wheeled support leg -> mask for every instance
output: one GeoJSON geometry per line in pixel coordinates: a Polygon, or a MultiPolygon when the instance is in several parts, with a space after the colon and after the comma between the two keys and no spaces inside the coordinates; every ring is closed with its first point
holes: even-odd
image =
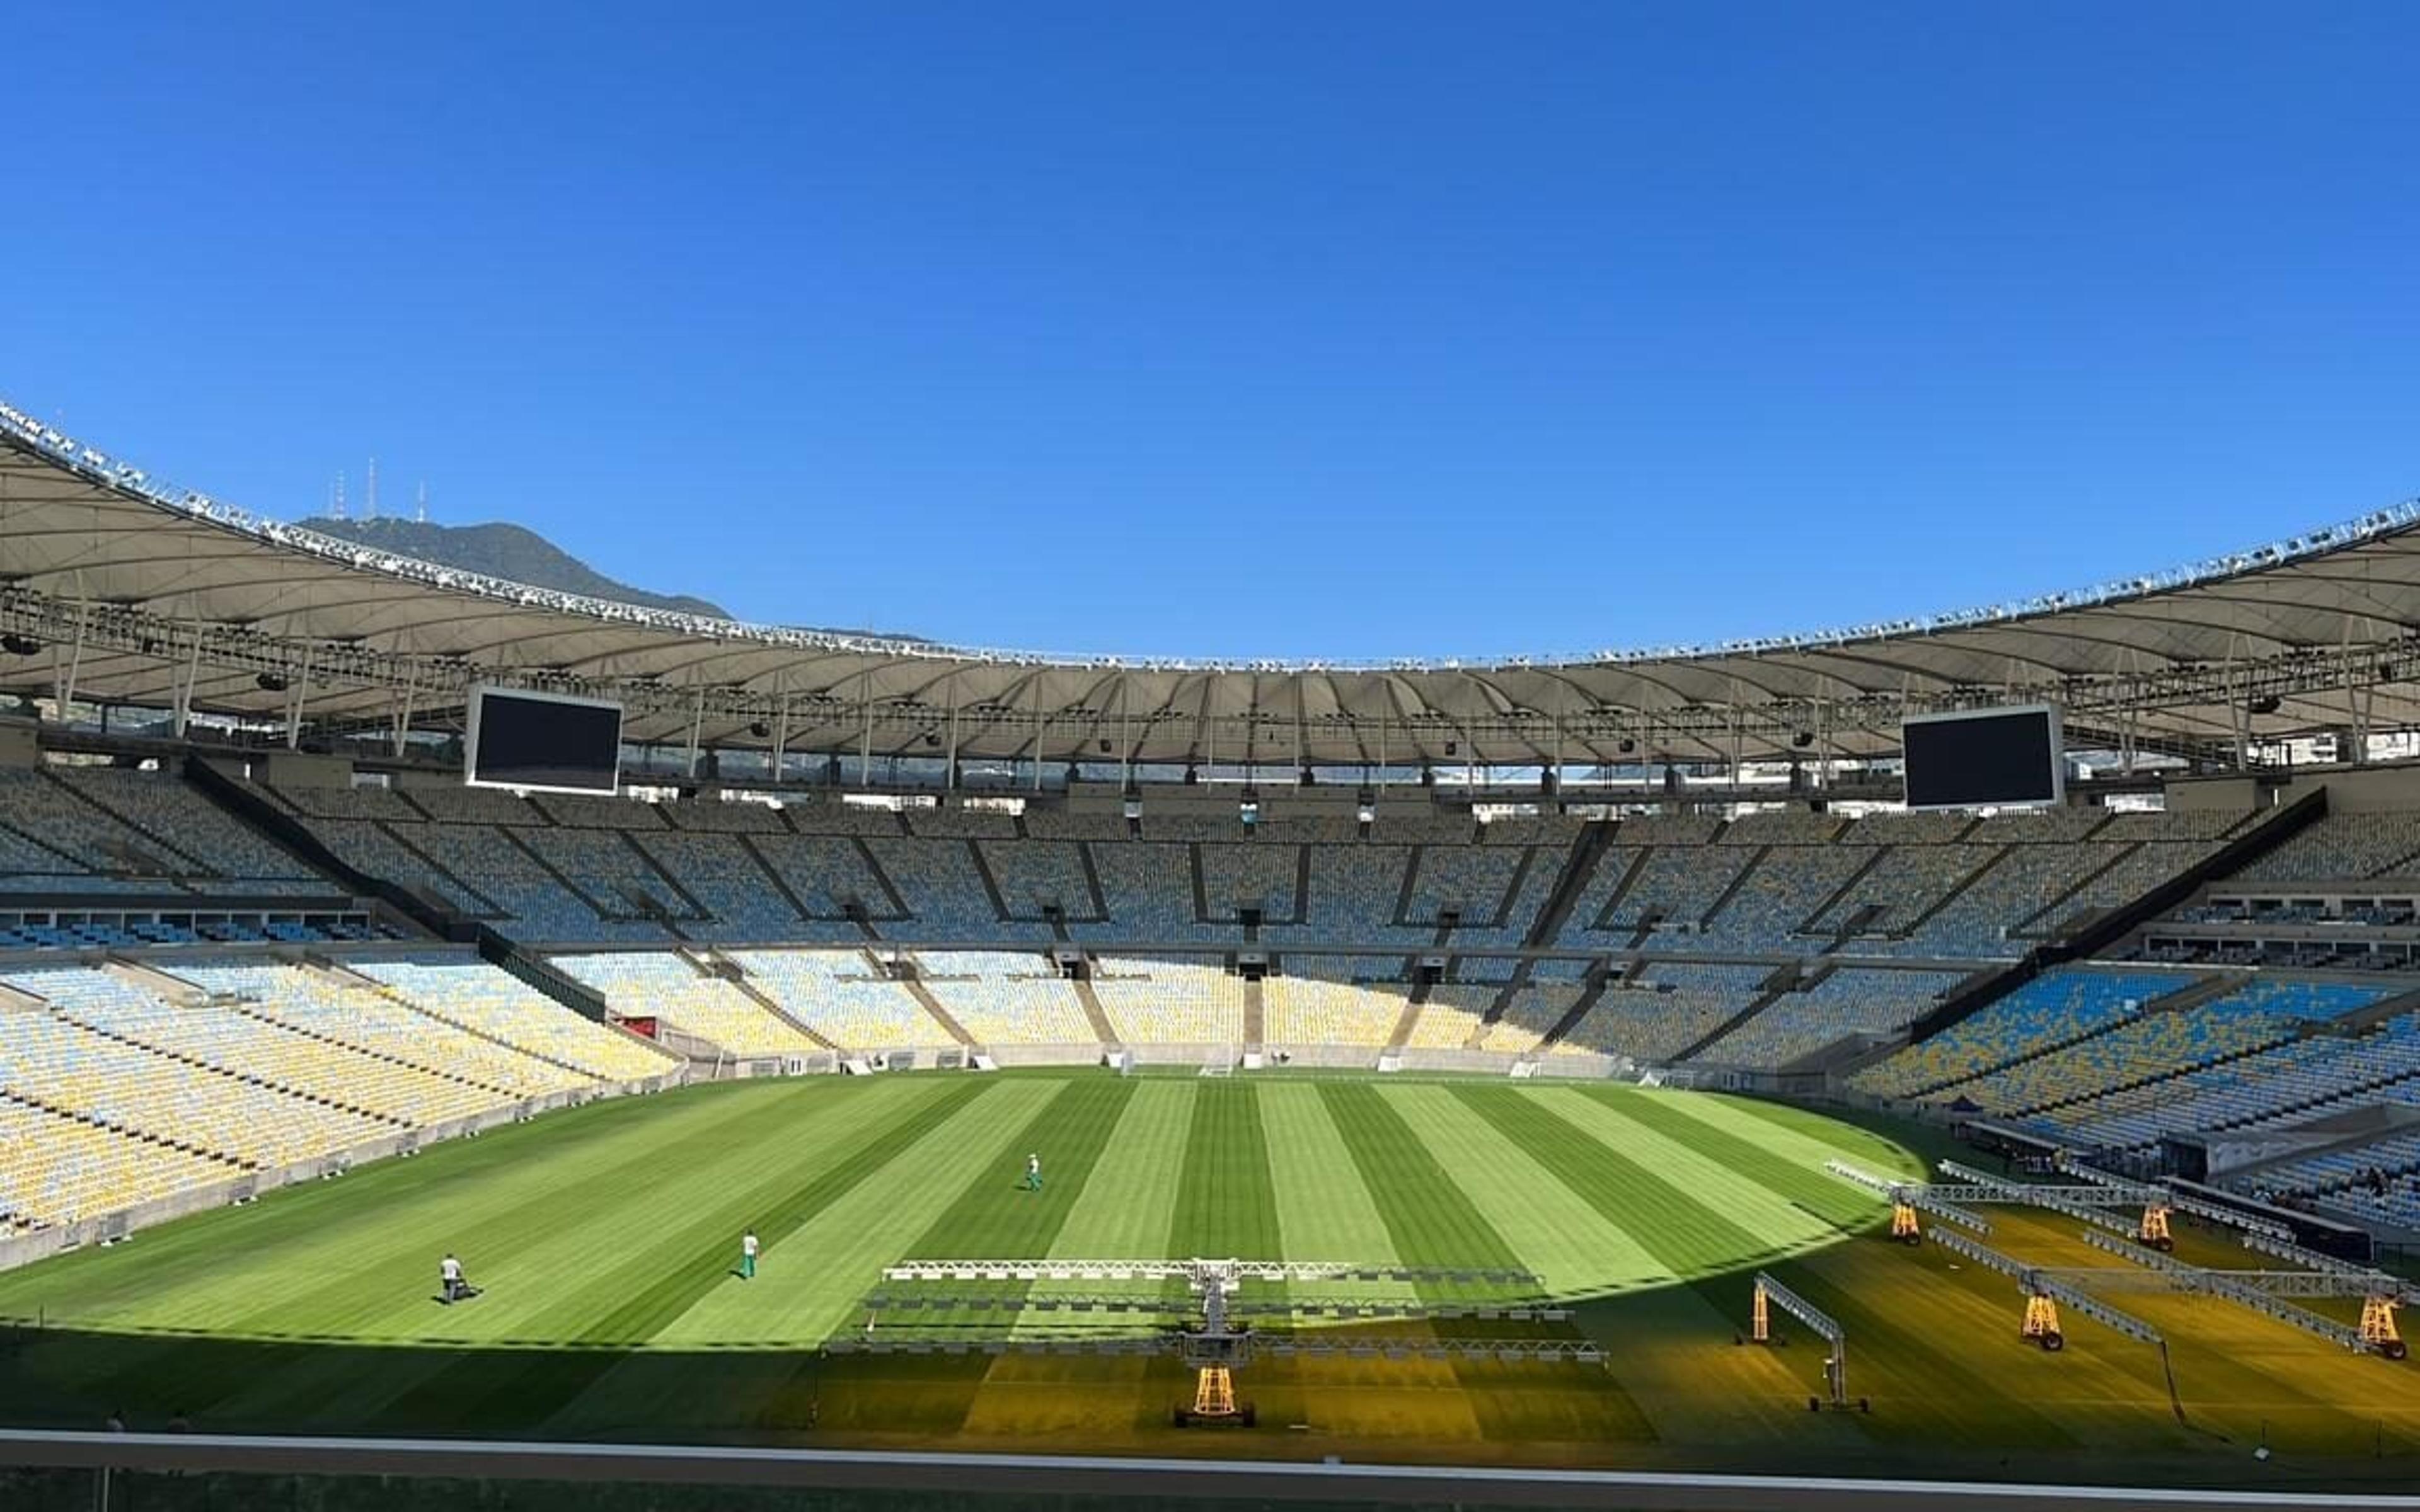
{"type": "Polygon", "coordinates": [[[1890,1236],[1893,1240],[1913,1246],[1922,1243],[1922,1234],[1916,1209],[1910,1203],[1895,1200],[1892,1207],[1890,1236]]]}
{"type": "Polygon", "coordinates": [[[2063,1336],[2057,1306],[2051,1297],[2040,1295],[2027,1295],[2021,1332],[2023,1337],[2035,1342],[2044,1350],[2054,1352],[2063,1349],[2063,1336]]]}
{"type": "Polygon", "coordinates": [[[2363,1345],[2388,1359],[2399,1360],[2406,1357],[2407,1346],[2400,1335],[2395,1316],[2397,1301],[2391,1296],[2374,1295],[2365,1298],[2360,1323],[2360,1338],[2363,1345]]]}

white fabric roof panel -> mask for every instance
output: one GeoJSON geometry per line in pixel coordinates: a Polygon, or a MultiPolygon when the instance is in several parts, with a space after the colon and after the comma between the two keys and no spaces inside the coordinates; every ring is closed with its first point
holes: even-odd
{"type": "Polygon", "coordinates": [[[0,406],[0,625],[44,643],[34,656],[0,656],[0,689],[51,695],[72,669],[77,697],[166,706],[190,685],[194,708],[283,714],[293,693],[261,686],[263,670],[302,688],[310,719],[392,718],[409,687],[417,713],[442,718],[473,681],[600,689],[630,703],[633,738],[685,739],[695,719],[707,745],[766,745],[751,726],[779,722],[791,748],[931,754],[954,733],[962,756],[1145,760],[1539,763],[1890,751],[1901,712],[2044,697],[2069,706],[2071,730],[2089,737],[2130,725],[2146,743],[2216,743],[2351,724],[2420,725],[2420,509],[2406,506],[2219,563],[2009,608],[1751,644],[1456,664],[1204,663],[1013,653],[742,625],[590,600],[421,563],[271,522],[156,481],[0,406]]]}

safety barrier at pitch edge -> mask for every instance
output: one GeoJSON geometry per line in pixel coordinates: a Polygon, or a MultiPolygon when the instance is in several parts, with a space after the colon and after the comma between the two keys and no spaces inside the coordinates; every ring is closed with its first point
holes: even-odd
{"type": "Polygon", "coordinates": [[[969,1485],[1024,1494],[1183,1497],[1552,1506],[1611,1504],[1643,1512],[2420,1512],[2420,1498],[2403,1494],[2153,1489],[1710,1473],[948,1453],[145,1434],[66,1433],[0,1429],[0,1462],[50,1468],[675,1484],[713,1484],[887,1490],[964,1490],[969,1485]]]}

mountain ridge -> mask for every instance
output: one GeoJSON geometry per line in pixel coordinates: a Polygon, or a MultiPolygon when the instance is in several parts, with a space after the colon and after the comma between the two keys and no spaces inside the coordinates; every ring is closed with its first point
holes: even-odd
{"type": "MultiPolygon", "coordinates": [[[[694,595],[656,593],[609,578],[531,529],[507,522],[452,525],[391,517],[363,519],[317,516],[298,521],[297,527],[362,546],[513,582],[644,608],[725,620],[736,618],[714,602],[694,595]]],[[[822,633],[874,636],[910,640],[920,638],[867,630],[834,629],[822,633]]]]}

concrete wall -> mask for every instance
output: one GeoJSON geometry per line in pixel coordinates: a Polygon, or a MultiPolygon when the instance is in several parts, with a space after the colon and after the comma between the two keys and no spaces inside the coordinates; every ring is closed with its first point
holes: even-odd
{"type": "Polygon", "coordinates": [[[39,744],[39,722],[32,719],[12,717],[0,718],[0,767],[23,768],[38,765],[41,759],[39,744]]]}
{"type": "Polygon", "coordinates": [[[2280,791],[2280,801],[2290,802],[2316,787],[2326,788],[2331,813],[2348,813],[2420,810],[2420,767],[2396,767],[2366,770],[2337,769],[2288,780],[2280,791]]]}

